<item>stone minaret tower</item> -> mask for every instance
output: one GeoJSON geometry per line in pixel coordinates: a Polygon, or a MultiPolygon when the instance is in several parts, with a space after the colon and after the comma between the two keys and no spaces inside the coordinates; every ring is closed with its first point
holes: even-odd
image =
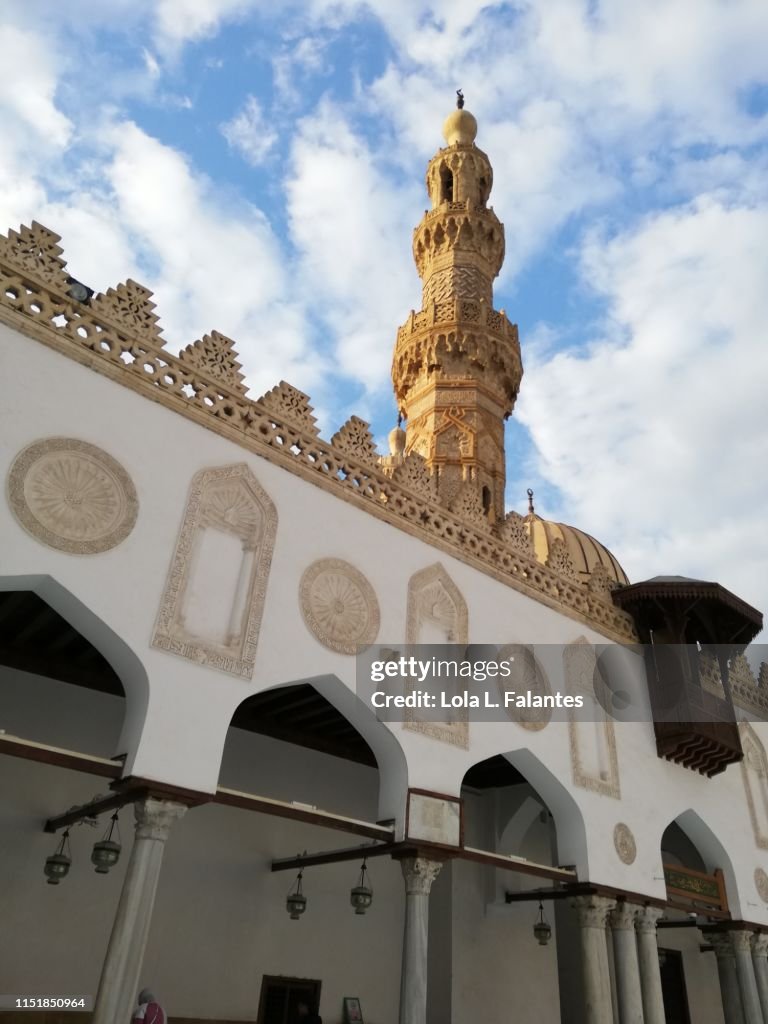
{"type": "Polygon", "coordinates": [[[487,203],[492,184],[492,169],[487,155],[474,144],[478,122],[464,107],[460,92],[457,110],[448,117],[442,130],[447,146],[439,150],[427,166],[426,183],[432,206],[413,233],[413,254],[423,285],[421,312],[413,312],[398,332],[391,372],[399,411],[406,420],[405,453],[420,453],[437,482],[440,499],[450,505],[477,500],[492,522],[503,518],[505,477],[504,421],[511,414],[523,374],[517,329],[502,312],[493,311],[492,285],[504,258],[504,228],[487,203]]]}

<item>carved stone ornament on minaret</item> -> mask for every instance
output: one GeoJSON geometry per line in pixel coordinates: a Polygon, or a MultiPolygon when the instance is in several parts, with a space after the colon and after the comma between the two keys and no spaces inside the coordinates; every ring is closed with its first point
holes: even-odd
{"type": "Polygon", "coordinates": [[[466,486],[477,490],[479,502],[491,522],[503,519],[505,478],[504,423],[514,406],[523,373],[517,327],[493,307],[492,283],[504,259],[504,227],[487,203],[492,185],[492,168],[487,155],[474,144],[478,122],[461,104],[448,116],[442,129],[446,143],[427,165],[426,184],[432,206],[413,233],[413,255],[423,284],[421,312],[413,311],[398,332],[391,372],[399,411],[407,421],[405,452],[421,454],[436,480],[441,502],[450,506],[466,497],[466,486]]]}

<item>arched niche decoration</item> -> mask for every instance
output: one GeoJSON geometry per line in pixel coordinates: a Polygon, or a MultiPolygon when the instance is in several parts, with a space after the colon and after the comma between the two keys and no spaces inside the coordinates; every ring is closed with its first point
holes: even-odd
{"type": "MultiPolygon", "coordinates": [[[[552,691],[545,672],[536,658],[532,649],[525,645],[513,643],[502,646],[498,655],[499,662],[510,660],[511,666],[511,676],[496,679],[501,701],[503,702],[505,691],[513,690],[518,694],[526,694],[529,689],[534,696],[551,696],[552,691]]],[[[540,731],[548,725],[552,716],[552,708],[520,708],[511,706],[506,709],[508,717],[518,725],[529,731],[540,731]]]]}
{"type": "Polygon", "coordinates": [[[620,783],[614,725],[595,696],[595,672],[597,665],[597,656],[593,646],[585,637],[579,637],[576,641],[566,646],[563,655],[565,678],[568,693],[573,696],[582,696],[583,707],[569,711],[569,736],[572,776],[575,785],[620,800],[620,783]]]}
{"type": "MultiPolygon", "coordinates": [[[[464,648],[468,642],[468,611],[466,602],[458,588],[439,562],[414,574],[409,581],[407,603],[406,630],[406,645],[456,645],[464,648]]],[[[409,708],[404,727],[446,743],[464,748],[468,748],[468,720],[466,708],[446,711],[447,720],[439,722],[428,722],[419,717],[420,712],[409,708]]],[[[452,682],[446,679],[446,690],[452,682]]]]}
{"type": "Polygon", "coordinates": [[[193,477],[152,640],[152,645],[200,664],[249,679],[252,675],[277,525],[276,507],[245,463],[202,470],[193,477]]]}
{"type": "Polygon", "coordinates": [[[741,771],[752,828],[756,845],[762,849],[768,849],[768,757],[764,746],[752,726],[746,722],[741,722],[739,726],[744,757],[741,763],[741,771]]]}

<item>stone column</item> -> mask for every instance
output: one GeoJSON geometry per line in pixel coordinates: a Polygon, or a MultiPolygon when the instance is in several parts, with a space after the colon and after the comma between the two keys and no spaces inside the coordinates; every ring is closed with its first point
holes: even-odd
{"type": "Polygon", "coordinates": [[[140,986],[140,974],[148,935],[165,844],[171,825],[185,814],[186,806],[173,802],[149,798],[134,804],[135,837],[101,974],[92,1024],[113,1024],[131,1019],[140,986]]]}
{"type": "Polygon", "coordinates": [[[729,933],[733,945],[735,957],[736,971],[741,998],[745,1024],[764,1024],[751,953],[753,932],[745,929],[738,929],[729,933]]]}
{"type": "Polygon", "coordinates": [[[752,958],[758,993],[765,1023],[768,1024],[768,934],[760,933],[754,935],[752,939],[752,958]]]}
{"type": "Polygon", "coordinates": [[[612,932],[616,981],[620,1024],[644,1024],[642,998],[637,948],[634,923],[640,908],[637,904],[619,902],[611,912],[609,919],[612,932]]]}
{"type": "Polygon", "coordinates": [[[399,1024],[426,1024],[427,1000],[428,943],[428,914],[429,894],[433,883],[441,869],[443,863],[421,857],[407,857],[400,861],[405,882],[406,898],[400,1000],[399,1024]]]}
{"type": "Polygon", "coordinates": [[[736,961],[734,948],[728,933],[707,933],[707,937],[716,954],[725,1024],[745,1024],[738,979],[736,969],[736,961]]]}
{"type": "Polygon", "coordinates": [[[584,1019],[591,1024],[614,1024],[607,945],[606,926],[608,915],[615,905],[615,900],[604,897],[591,895],[573,898],[571,905],[576,911],[581,935],[581,953],[584,999],[584,1019]]]}
{"type": "Polygon", "coordinates": [[[645,1024],[665,1024],[666,1020],[663,1001],[657,938],[657,922],[664,912],[661,908],[646,905],[638,913],[635,924],[637,934],[638,954],[643,1007],[644,1011],[645,1024]]]}

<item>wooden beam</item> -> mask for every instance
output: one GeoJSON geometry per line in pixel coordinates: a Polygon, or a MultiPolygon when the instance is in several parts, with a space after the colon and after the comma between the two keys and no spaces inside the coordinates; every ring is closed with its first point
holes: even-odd
{"type": "Polygon", "coordinates": [[[110,811],[122,807],[136,799],[136,794],[122,792],[114,793],[93,800],[86,804],[76,806],[64,813],[47,820],[43,830],[48,833],[54,833],[60,829],[66,827],[84,819],[97,817],[106,811],[110,811]]]}
{"type": "Polygon", "coordinates": [[[544,865],[517,856],[500,854],[467,847],[462,847],[456,855],[460,858],[526,874],[549,878],[559,881],[570,882],[578,881],[576,870],[569,868],[561,868],[544,865]]]}
{"type": "Polygon", "coordinates": [[[398,845],[394,843],[381,843],[356,847],[325,851],[315,854],[306,854],[293,857],[274,860],[271,866],[271,872],[302,869],[305,867],[363,859],[385,855],[391,853],[398,845]]]}
{"type": "Polygon", "coordinates": [[[320,810],[311,806],[272,799],[222,787],[218,787],[212,802],[237,807],[261,813],[286,818],[375,839],[391,840],[393,836],[393,828],[320,810]]]}
{"type": "Polygon", "coordinates": [[[108,778],[119,778],[124,767],[121,762],[36,742],[12,735],[0,733],[0,754],[22,758],[108,778]]]}

